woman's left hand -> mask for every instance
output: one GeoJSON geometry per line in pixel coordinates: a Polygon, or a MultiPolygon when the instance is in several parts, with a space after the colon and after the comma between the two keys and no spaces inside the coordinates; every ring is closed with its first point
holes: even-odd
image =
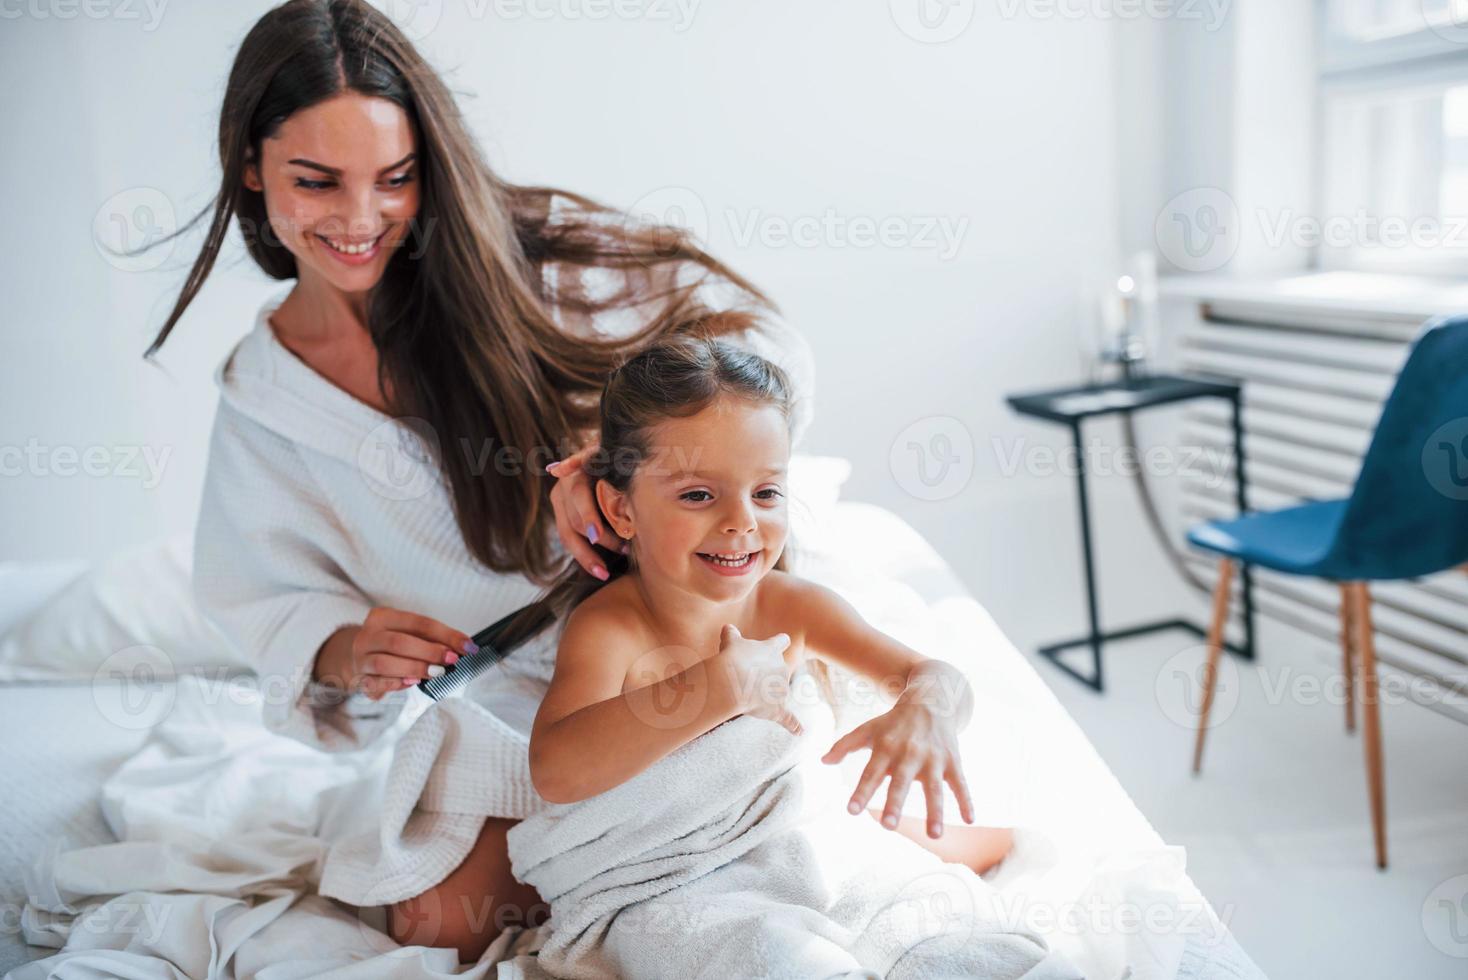
{"type": "Polygon", "coordinates": [[[838,740],[821,760],[828,764],[838,763],[851,751],[870,747],[871,756],[847,807],[852,814],[860,813],[880,786],[884,777],[891,777],[882,822],[884,828],[895,829],[912,782],[918,778],[925,788],[928,816],[927,831],[930,839],[942,836],[944,801],[942,788],[945,781],[952,787],[965,823],[974,823],[973,806],[960,761],[952,714],[936,713],[930,705],[899,700],[892,709],[862,724],[838,740]]]}
{"type": "Polygon", "coordinates": [[[605,581],[608,573],[601,559],[590,544],[598,544],[614,552],[625,553],[625,542],[604,524],[594,493],[594,480],[584,471],[584,463],[598,447],[593,444],[574,454],[546,466],[546,472],[557,479],[550,496],[558,533],[564,547],[586,571],[605,581]]]}

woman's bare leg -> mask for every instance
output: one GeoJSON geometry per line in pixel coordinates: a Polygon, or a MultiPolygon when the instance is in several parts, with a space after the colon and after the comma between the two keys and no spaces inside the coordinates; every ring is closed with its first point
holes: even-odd
{"type": "MultiPolygon", "coordinates": [[[[982,874],[994,866],[1008,854],[1013,844],[1013,833],[1011,829],[973,826],[965,824],[948,825],[943,828],[943,836],[935,840],[927,836],[926,821],[923,817],[902,815],[895,830],[947,862],[966,865],[977,874],[982,874]]],[[[879,808],[866,811],[875,819],[880,820],[883,810],[879,808]]]]}
{"type": "Polygon", "coordinates": [[[508,926],[538,926],[550,913],[535,889],[512,878],[505,834],[518,821],[489,817],[466,859],[439,884],[418,896],[391,905],[388,913],[388,933],[398,944],[457,948],[462,963],[476,963],[493,940],[508,926]]]}

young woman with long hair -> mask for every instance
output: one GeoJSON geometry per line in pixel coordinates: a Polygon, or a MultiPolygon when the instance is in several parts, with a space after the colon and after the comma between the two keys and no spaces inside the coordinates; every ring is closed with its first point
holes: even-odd
{"type": "MultiPolygon", "coordinates": [[[[354,905],[389,906],[389,932],[402,943],[457,947],[464,960],[476,960],[499,931],[538,904],[538,895],[511,877],[504,834],[538,804],[528,770],[525,739],[555,662],[553,646],[529,644],[459,697],[416,715],[402,711],[407,688],[473,650],[468,634],[534,599],[572,561],[601,580],[624,545],[601,518],[584,464],[594,450],[598,392],[614,366],[708,308],[726,312],[710,328],[782,365],[795,382],[794,441],[810,419],[810,351],[759,290],[676,229],[647,225],[574,193],[507,183],[490,171],[443,82],[388,18],[361,0],[293,0],[267,12],[246,35],[229,74],[219,123],[220,191],[185,230],[208,217],[204,245],[147,356],[164,344],[204,285],[234,224],[255,264],[290,288],[269,300],[216,375],[221,392],[195,540],[195,590],[203,611],[258,664],[271,728],[331,752],[361,748],[390,728],[441,747],[432,758],[395,754],[384,807],[405,801],[412,817],[365,838],[334,843],[320,890],[354,905]]],[[[959,859],[992,864],[996,839],[983,837],[959,859]]]]}

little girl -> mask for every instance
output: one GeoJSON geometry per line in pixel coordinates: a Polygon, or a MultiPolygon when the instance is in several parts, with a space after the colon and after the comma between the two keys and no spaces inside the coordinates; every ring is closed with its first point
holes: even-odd
{"type": "Polygon", "coordinates": [[[916,976],[935,968],[953,975],[1069,975],[1039,937],[1009,932],[984,914],[981,878],[875,826],[853,854],[831,854],[809,833],[811,804],[796,772],[807,730],[829,719],[806,694],[818,688],[832,698],[830,664],[864,675],[897,696],[891,708],[836,741],[822,759],[829,764],[862,747],[872,754],[847,808],[859,814],[885,779],[890,782],[882,824],[894,830],[911,783],[922,784],[931,837],[943,834],[943,783],[951,787],[964,820],[972,824],[972,805],[957,751],[957,734],[972,712],[972,694],[958,669],[914,651],[871,627],[836,593],[784,571],[788,533],[789,387],[778,367],[722,341],[699,337],[704,320],[638,354],[613,374],[602,395],[600,449],[588,464],[605,521],[628,545],[605,585],[573,570],[551,595],[566,610],[553,680],[534,721],[529,750],[534,785],[550,806],[509,831],[510,856],[516,877],[535,886],[551,906],[550,935],[534,968],[560,976],[896,976],[899,961],[916,976]],[[962,891],[963,921],[946,925],[946,945],[877,921],[925,875],[927,890],[962,891]]]}

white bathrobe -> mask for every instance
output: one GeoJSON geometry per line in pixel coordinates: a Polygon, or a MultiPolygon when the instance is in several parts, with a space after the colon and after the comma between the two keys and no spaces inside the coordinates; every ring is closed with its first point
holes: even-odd
{"type": "MultiPolygon", "coordinates": [[[[398,744],[386,788],[381,832],[375,837],[336,842],[323,870],[321,893],[358,905],[381,905],[412,896],[435,884],[462,861],[487,816],[523,818],[543,805],[530,782],[527,751],[529,726],[552,671],[555,644],[550,630],[473,683],[462,696],[433,705],[413,688],[374,701],[360,695],[330,700],[309,675],[321,642],[342,626],[360,623],[374,605],[419,612],[471,634],[536,597],[540,589],[521,575],[495,573],[479,565],[462,542],[443,477],[422,455],[414,431],[334,386],[278,342],[267,319],[289,291],[283,288],[260,308],[253,327],[215,373],[221,391],[195,541],[194,586],[201,609],[258,667],[266,697],[264,716],[269,728],[334,753],[376,746],[385,733],[398,744]]],[[[772,317],[767,328],[736,339],[789,371],[796,393],[792,438],[798,442],[811,421],[814,369],[809,347],[800,335],[772,317]]],[[[645,313],[633,310],[560,321],[567,330],[618,333],[635,329],[645,313]]],[[[738,297],[731,284],[721,281],[700,288],[706,303],[720,309],[738,297]]],[[[602,269],[581,274],[582,287],[594,295],[615,285],[602,269]]]]}

